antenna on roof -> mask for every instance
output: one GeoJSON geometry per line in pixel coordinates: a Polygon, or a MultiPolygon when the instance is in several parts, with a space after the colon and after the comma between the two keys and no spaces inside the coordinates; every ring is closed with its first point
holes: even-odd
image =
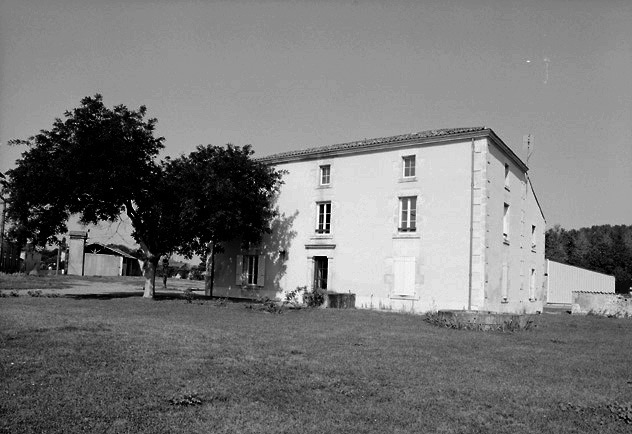
{"type": "Polygon", "coordinates": [[[528,134],[523,136],[523,152],[525,156],[526,154],[526,163],[528,167],[529,161],[529,160],[534,151],[534,137],[532,134],[528,134]]]}

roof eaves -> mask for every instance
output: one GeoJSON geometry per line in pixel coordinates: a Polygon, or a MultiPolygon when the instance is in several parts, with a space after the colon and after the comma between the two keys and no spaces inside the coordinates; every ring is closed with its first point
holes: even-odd
{"type": "Polygon", "coordinates": [[[330,156],[345,154],[371,151],[385,148],[389,149],[425,143],[431,143],[441,141],[451,140],[464,137],[471,137],[472,133],[490,131],[484,127],[472,127],[468,128],[460,128],[429,130],[416,133],[362,140],[319,147],[286,152],[258,158],[256,159],[262,163],[277,164],[300,160],[315,159],[330,156]]]}

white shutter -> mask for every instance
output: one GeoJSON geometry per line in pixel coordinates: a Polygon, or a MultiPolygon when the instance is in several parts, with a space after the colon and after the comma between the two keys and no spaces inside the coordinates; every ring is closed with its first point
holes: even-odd
{"type": "Polygon", "coordinates": [[[257,281],[257,286],[263,287],[265,284],[265,271],[266,255],[259,255],[258,260],[257,281]]]}
{"type": "Polygon", "coordinates": [[[507,263],[503,263],[502,266],[502,274],[501,291],[501,295],[504,300],[507,300],[508,296],[508,289],[509,285],[508,278],[508,267],[507,263]]]}
{"type": "Polygon", "coordinates": [[[242,255],[238,255],[236,256],[235,267],[235,284],[239,286],[243,285],[243,257],[242,255]]]}
{"type": "Polygon", "coordinates": [[[393,292],[394,295],[407,295],[411,296],[415,295],[415,267],[416,257],[395,257],[393,260],[394,285],[393,292]]]}

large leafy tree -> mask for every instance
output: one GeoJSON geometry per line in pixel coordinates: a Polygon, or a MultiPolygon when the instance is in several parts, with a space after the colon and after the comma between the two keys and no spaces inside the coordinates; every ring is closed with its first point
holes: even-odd
{"type": "Polygon", "coordinates": [[[223,244],[228,241],[238,239],[245,245],[259,242],[263,234],[270,232],[270,222],[276,214],[274,207],[274,198],[281,184],[282,172],[260,162],[252,158],[253,152],[249,145],[241,147],[228,144],[224,147],[207,145],[198,147],[188,155],[166,161],[164,167],[167,178],[179,192],[182,206],[179,216],[181,235],[178,252],[189,257],[196,254],[206,259],[207,276],[206,281],[206,295],[213,295],[214,255],[223,250],[223,244]]]}
{"type": "Polygon", "coordinates": [[[22,242],[28,240],[40,246],[56,240],[56,235],[67,231],[67,222],[72,214],[79,214],[82,223],[96,223],[102,220],[116,221],[124,211],[129,216],[134,229],[132,236],[140,245],[143,253],[145,282],[145,297],[154,297],[155,271],[160,256],[175,249],[180,240],[176,231],[177,217],[176,197],[164,175],[166,167],[155,160],[163,146],[163,138],[153,136],[157,119],[146,119],[146,109],[143,105],[137,110],[131,110],[121,104],[111,109],[105,106],[100,94],[82,99],[79,107],[65,113],[64,119],[56,118],[51,128],[25,140],[12,140],[9,144],[23,144],[29,146],[17,162],[15,168],[9,171],[5,191],[9,195],[7,215],[14,223],[12,234],[22,242]]]}

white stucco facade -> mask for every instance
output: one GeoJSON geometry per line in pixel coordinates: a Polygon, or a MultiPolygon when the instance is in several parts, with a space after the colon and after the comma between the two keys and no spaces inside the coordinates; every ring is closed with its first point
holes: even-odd
{"type": "Polygon", "coordinates": [[[526,167],[489,128],[436,131],[332,146],[271,156],[262,160],[286,172],[277,203],[280,214],[261,245],[243,251],[238,241],[226,245],[224,253],[216,257],[214,295],[237,297],[261,296],[282,299],[286,292],[305,286],[324,285],[325,275],[327,291],[356,293],[356,307],[414,312],[420,313],[440,309],[466,309],[505,312],[533,312],[542,310],[542,281],[544,270],[544,219],[526,175],[526,167]],[[509,221],[509,235],[503,236],[503,221],[509,221]]]}

